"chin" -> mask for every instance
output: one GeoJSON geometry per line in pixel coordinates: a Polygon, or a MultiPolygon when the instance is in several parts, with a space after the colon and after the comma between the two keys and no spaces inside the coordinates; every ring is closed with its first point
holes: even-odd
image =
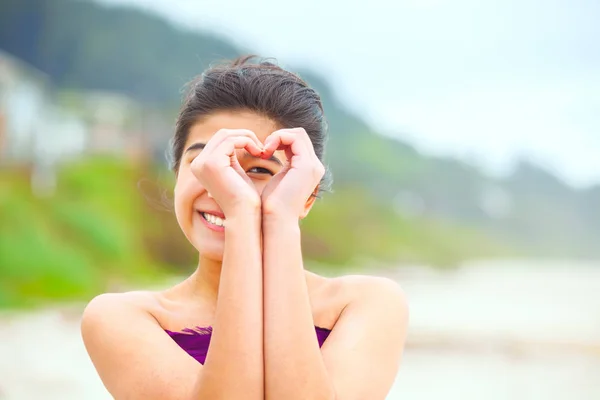
{"type": "Polygon", "coordinates": [[[214,252],[200,251],[199,254],[200,258],[217,262],[222,262],[223,260],[223,253],[221,252],[214,252]]]}
{"type": "Polygon", "coordinates": [[[199,258],[215,261],[222,262],[223,259],[224,249],[223,243],[206,243],[206,241],[196,241],[193,245],[199,253],[199,258]]]}
{"type": "Polygon", "coordinates": [[[224,252],[224,235],[221,233],[215,233],[206,228],[197,215],[194,215],[194,218],[189,225],[186,226],[186,229],[182,229],[191,245],[197,250],[200,258],[208,260],[218,261],[222,261],[224,252]]]}

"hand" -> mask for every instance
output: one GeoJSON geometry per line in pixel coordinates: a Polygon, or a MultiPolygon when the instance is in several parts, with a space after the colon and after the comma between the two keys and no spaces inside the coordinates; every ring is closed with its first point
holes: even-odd
{"type": "Polygon", "coordinates": [[[268,158],[277,150],[284,150],[288,161],[286,166],[268,182],[261,195],[263,215],[278,214],[282,213],[297,218],[304,217],[307,211],[307,201],[316,190],[325,172],[325,168],[316,155],[311,141],[306,132],[303,128],[277,130],[266,138],[262,158],[268,158]]]}
{"type": "Polygon", "coordinates": [[[241,129],[221,129],[209,141],[206,146],[194,160],[191,165],[192,172],[221,208],[226,218],[240,207],[247,207],[260,209],[260,197],[253,183],[239,163],[235,150],[244,149],[258,158],[262,153],[262,145],[256,136],[252,131],[241,129]]]}

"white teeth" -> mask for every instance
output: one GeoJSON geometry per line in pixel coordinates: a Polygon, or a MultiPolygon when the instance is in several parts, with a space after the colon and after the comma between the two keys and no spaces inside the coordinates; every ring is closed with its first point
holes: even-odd
{"type": "Polygon", "coordinates": [[[217,216],[210,214],[206,213],[202,213],[203,217],[210,223],[217,226],[224,227],[224,220],[221,218],[217,216]]]}

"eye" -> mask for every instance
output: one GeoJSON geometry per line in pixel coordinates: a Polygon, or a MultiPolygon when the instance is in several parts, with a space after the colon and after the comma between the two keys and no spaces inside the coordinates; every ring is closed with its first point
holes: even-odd
{"type": "Polygon", "coordinates": [[[266,174],[273,175],[273,172],[265,168],[261,167],[253,167],[247,171],[248,173],[261,174],[266,174]]]}
{"type": "Polygon", "coordinates": [[[201,152],[192,152],[185,154],[184,159],[187,163],[191,164],[194,160],[200,153],[201,152]]]}

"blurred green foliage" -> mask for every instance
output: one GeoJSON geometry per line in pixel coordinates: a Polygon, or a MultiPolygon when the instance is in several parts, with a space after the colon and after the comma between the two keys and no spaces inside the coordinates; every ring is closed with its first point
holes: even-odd
{"type": "Polygon", "coordinates": [[[150,257],[145,247],[142,233],[144,204],[141,200],[136,186],[137,170],[120,162],[108,159],[80,163],[63,168],[59,173],[56,196],[38,198],[32,195],[30,180],[31,171],[24,169],[0,169],[0,268],[0,306],[15,305],[32,305],[46,299],[64,299],[85,297],[134,278],[152,279],[162,274],[158,263],[150,257]]]}
{"type": "Polygon", "coordinates": [[[409,217],[398,212],[388,204],[362,188],[354,186],[336,188],[334,195],[327,195],[316,203],[308,217],[302,221],[303,245],[306,254],[310,259],[323,264],[347,266],[362,262],[366,264],[355,267],[368,267],[372,262],[422,264],[451,267],[467,259],[482,257],[509,256],[518,254],[517,248],[506,245],[481,231],[423,217],[409,217]]]}
{"type": "MultiPolygon", "coordinates": [[[[521,255],[567,257],[600,257],[600,186],[583,189],[570,188],[545,169],[525,161],[518,162],[512,174],[504,178],[488,177],[473,165],[447,157],[424,155],[405,142],[379,134],[359,116],[347,110],[323,78],[311,71],[297,70],[321,95],[329,124],[330,136],[325,162],[331,167],[335,179],[334,194],[326,194],[302,223],[304,248],[308,261],[332,266],[367,265],[371,260],[452,265],[468,258],[521,255]],[[500,191],[510,204],[504,214],[495,215],[485,206],[485,196],[500,191]],[[418,202],[418,213],[412,213],[411,203],[398,205],[403,195],[418,202]]],[[[159,167],[129,164],[124,160],[95,158],[61,166],[55,197],[37,198],[30,191],[30,170],[0,169],[0,305],[35,303],[46,298],[80,298],[136,280],[189,272],[195,263],[195,253],[185,239],[161,198],[171,191],[172,176],[159,167]]],[[[47,74],[57,91],[57,103],[74,109],[91,89],[126,94],[141,107],[132,119],[152,116],[151,123],[171,127],[183,85],[212,62],[249,52],[213,34],[180,28],[157,16],[132,8],[103,6],[90,1],[60,0],[5,0],[0,3],[0,47],[47,74]]],[[[165,131],[163,141],[150,151],[162,155],[170,135],[165,131]]],[[[372,62],[367,62],[364,69],[372,71],[372,62]]]]}

